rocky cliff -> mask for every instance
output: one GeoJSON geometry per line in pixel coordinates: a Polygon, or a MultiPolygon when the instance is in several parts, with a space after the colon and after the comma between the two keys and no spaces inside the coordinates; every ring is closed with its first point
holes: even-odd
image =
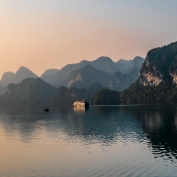
{"type": "Polygon", "coordinates": [[[140,71],[140,75],[138,81],[132,85],[129,89],[124,90],[121,94],[121,100],[127,102],[127,101],[132,102],[145,102],[150,101],[154,102],[158,101],[162,102],[163,101],[177,101],[177,42],[175,42],[168,45],[161,47],[156,48],[149,51],[146,58],[144,63],[140,71]]]}
{"type": "Polygon", "coordinates": [[[146,58],[141,70],[140,69],[140,74],[139,83],[144,86],[158,86],[159,84],[167,82],[172,84],[173,83],[177,83],[177,42],[167,45],[160,48],[156,48],[149,51],[146,58]]]}

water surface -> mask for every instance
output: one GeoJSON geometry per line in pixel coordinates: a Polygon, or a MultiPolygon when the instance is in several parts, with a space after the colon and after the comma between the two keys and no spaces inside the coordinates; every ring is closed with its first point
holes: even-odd
{"type": "Polygon", "coordinates": [[[0,109],[0,176],[5,177],[98,177],[112,177],[116,176],[127,177],[171,177],[176,176],[177,166],[177,105],[133,105],[131,106],[99,106],[91,107],[87,110],[73,109],[53,109],[48,113],[43,112],[42,109],[35,108],[13,109],[0,109]]]}

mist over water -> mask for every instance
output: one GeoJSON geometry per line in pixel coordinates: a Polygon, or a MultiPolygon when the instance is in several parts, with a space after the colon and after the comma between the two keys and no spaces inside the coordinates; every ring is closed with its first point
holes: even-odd
{"type": "Polygon", "coordinates": [[[87,177],[96,176],[119,176],[123,177],[134,176],[154,176],[167,177],[176,176],[177,164],[177,105],[133,105],[131,106],[99,106],[91,107],[87,110],[83,109],[64,108],[60,109],[51,109],[49,113],[45,113],[42,109],[36,108],[12,109],[0,109],[0,150],[1,154],[0,165],[0,176],[11,177],[9,176],[17,177],[21,176],[29,177],[33,176],[37,177],[60,176],[73,176],[78,177],[83,176],[87,177]]]}

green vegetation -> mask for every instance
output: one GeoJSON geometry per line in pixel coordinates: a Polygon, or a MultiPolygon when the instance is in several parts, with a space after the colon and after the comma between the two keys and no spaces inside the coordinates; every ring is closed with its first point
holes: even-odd
{"type": "Polygon", "coordinates": [[[40,104],[44,106],[46,106],[46,104],[49,104],[54,96],[55,96],[57,92],[57,88],[56,88],[45,82],[41,79],[39,78],[33,79],[35,78],[27,78],[29,79],[24,79],[21,83],[17,84],[11,84],[7,87],[7,91],[4,95],[0,96],[0,104],[3,105],[23,105],[40,104]]]}
{"type": "Polygon", "coordinates": [[[53,101],[52,101],[54,105],[59,106],[65,106],[65,105],[67,106],[72,105],[74,101],[82,99],[87,99],[90,103],[91,101],[91,99],[94,93],[103,88],[103,86],[102,85],[98,83],[96,83],[92,84],[88,89],[79,89],[72,87],[74,88],[66,89],[68,88],[61,86],[61,88],[60,86],[57,94],[54,98],[53,101]]]}
{"type": "Polygon", "coordinates": [[[127,89],[121,92],[120,97],[121,95],[121,101],[126,103],[135,102],[145,103],[146,102],[176,102],[177,100],[177,85],[175,79],[172,77],[176,77],[177,71],[177,42],[175,42],[163,47],[150,50],[147,55],[145,62],[142,67],[138,81],[133,84],[127,89]],[[152,80],[148,80],[144,75],[144,74],[148,74],[152,77],[161,80],[160,84],[154,85],[152,80]],[[147,83],[145,87],[143,83],[147,83]]]}
{"type": "Polygon", "coordinates": [[[172,84],[172,79],[171,74],[177,74],[177,42],[173,43],[172,43],[166,46],[164,46],[160,48],[156,48],[149,51],[147,55],[145,63],[144,63],[140,72],[141,75],[144,72],[149,72],[153,74],[155,76],[160,76],[163,80],[165,82],[172,84]]]}
{"type": "Polygon", "coordinates": [[[132,84],[130,88],[128,89],[126,89],[120,93],[121,102],[124,103],[139,103],[156,102],[173,102],[177,101],[177,89],[176,85],[162,84],[158,86],[150,87],[152,86],[139,86],[137,82],[133,84],[132,84]]]}
{"type": "Polygon", "coordinates": [[[103,88],[93,95],[92,100],[92,104],[99,105],[116,105],[120,104],[120,96],[118,91],[114,91],[107,89],[103,88]]]}
{"type": "Polygon", "coordinates": [[[71,84],[69,89],[63,86],[59,88],[57,94],[57,89],[49,84],[38,78],[36,79],[25,79],[19,84],[10,84],[5,95],[0,96],[0,104],[37,104],[41,103],[50,102],[53,98],[53,104],[62,106],[67,105],[72,105],[73,102],[80,99],[86,99],[93,104],[100,105],[116,105],[121,103],[136,103],[159,102],[177,102],[177,42],[168,45],[160,48],[156,48],[149,51],[141,69],[139,78],[136,82],[138,75],[139,71],[139,66],[143,60],[137,58],[133,62],[133,69],[127,74],[123,74],[119,72],[114,73],[112,76],[104,71],[98,70],[93,67],[88,65],[78,70],[73,71],[70,75],[69,80],[71,84]],[[117,91],[112,91],[115,90],[121,90],[127,87],[132,81],[136,81],[135,83],[130,86],[129,88],[124,90],[120,93],[117,91]],[[103,84],[97,83],[91,84],[95,82],[99,82],[103,84]],[[102,85],[106,87],[104,89],[102,85]],[[108,88],[113,90],[105,89],[108,88]]]}

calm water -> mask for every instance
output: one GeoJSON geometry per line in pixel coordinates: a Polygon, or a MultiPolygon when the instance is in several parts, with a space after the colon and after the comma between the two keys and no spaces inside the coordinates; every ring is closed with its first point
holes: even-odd
{"type": "Polygon", "coordinates": [[[176,177],[177,167],[177,105],[168,105],[144,106],[140,105],[138,106],[91,107],[87,110],[75,110],[71,109],[67,110],[64,109],[52,110],[48,113],[44,113],[41,109],[30,108],[21,110],[9,109],[0,109],[0,177],[172,177],[176,177]]]}

